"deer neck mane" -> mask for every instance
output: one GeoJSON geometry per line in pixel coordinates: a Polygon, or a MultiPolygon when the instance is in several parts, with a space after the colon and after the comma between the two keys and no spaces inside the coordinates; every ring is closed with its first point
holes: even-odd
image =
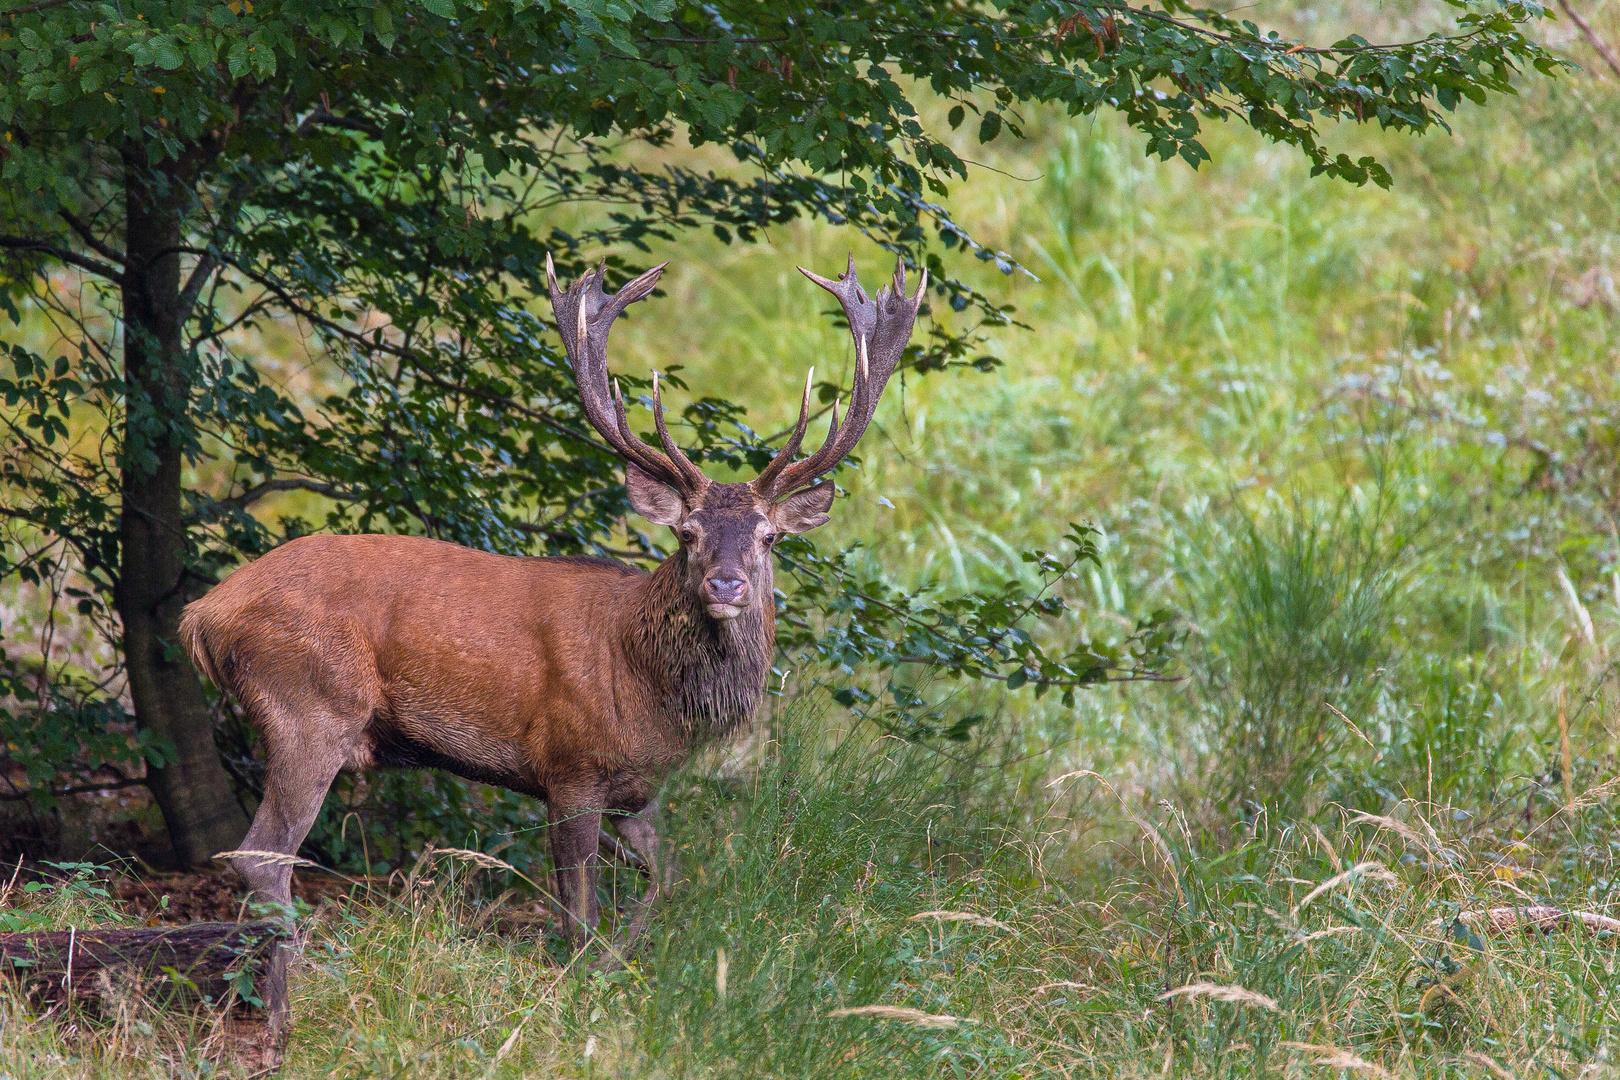
{"type": "MultiPolygon", "coordinates": [[[[742,614],[731,620],[714,620],[687,584],[686,554],[678,550],[641,583],[640,600],[625,631],[625,646],[654,693],[664,720],[678,727],[688,744],[724,737],[750,720],[761,698],[774,648],[774,611],[765,611],[759,598],[742,614]]],[[[769,581],[761,591],[767,603],[771,594],[769,581]]]]}

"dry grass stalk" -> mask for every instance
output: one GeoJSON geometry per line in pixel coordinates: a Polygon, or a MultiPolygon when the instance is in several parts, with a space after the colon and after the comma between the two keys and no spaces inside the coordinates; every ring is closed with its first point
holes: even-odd
{"type": "Polygon", "coordinates": [[[949,1029],[965,1023],[975,1023],[970,1019],[957,1017],[945,1014],[930,1014],[913,1008],[877,1005],[835,1009],[825,1015],[831,1017],[866,1016],[881,1019],[898,1020],[924,1028],[935,1029],[949,1029]]]}
{"type": "Polygon", "coordinates": [[[1205,997],[1224,1002],[1263,1008],[1269,1011],[1281,1011],[1278,1002],[1263,994],[1240,986],[1198,982],[1173,989],[1159,996],[1160,1001],[1170,1000],[1180,997],[1205,997]]]}
{"type": "Polygon", "coordinates": [[[1518,1080],[1517,1075],[1489,1056],[1479,1052],[1469,1051],[1463,1054],[1464,1058],[1474,1062],[1488,1069],[1492,1074],[1505,1080],[1518,1080]]]}
{"type": "Polygon", "coordinates": [[[1312,1055],[1314,1059],[1313,1063],[1319,1066],[1337,1069],[1366,1072],[1376,1076],[1390,1076],[1389,1072],[1380,1066],[1363,1058],[1351,1051],[1336,1047],[1286,1041],[1280,1044],[1286,1048],[1312,1055]]]}
{"type": "Polygon", "coordinates": [[[491,1071],[508,1055],[516,1044],[525,1026],[532,1015],[532,1010],[521,1018],[503,1042],[491,1062],[491,1071]]]}
{"type": "Polygon", "coordinates": [[[278,852],[243,849],[216,853],[212,858],[216,860],[228,860],[242,858],[257,859],[260,865],[275,865],[321,869],[320,865],[312,861],[294,855],[278,852]]]}
{"type": "Polygon", "coordinates": [[[1389,817],[1362,812],[1358,812],[1350,817],[1349,824],[1372,824],[1395,833],[1411,843],[1427,851],[1433,850],[1430,840],[1405,823],[1389,817]]]}
{"type": "Polygon", "coordinates": [[[1097,988],[1087,983],[1070,980],[1062,980],[1050,983],[1038,985],[1028,992],[1032,995],[1042,993],[1056,988],[1069,989],[1093,990],[1097,988]]]}
{"type": "Polygon", "coordinates": [[[1357,880],[1374,880],[1394,883],[1399,881],[1398,877],[1378,863],[1369,861],[1360,863],[1326,880],[1314,888],[1294,906],[1292,913],[1296,914],[1321,895],[1332,890],[1345,883],[1357,880]]]}
{"type": "Polygon", "coordinates": [[[1566,806],[1572,806],[1575,802],[1573,787],[1573,759],[1571,742],[1565,708],[1565,688],[1561,687],[1558,692],[1557,707],[1557,718],[1559,733],[1566,806]]]}
{"type": "Polygon", "coordinates": [[[1317,841],[1328,858],[1336,872],[1341,872],[1343,868],[1343,863],[1335,848],[1321,828],[1313,822],[1310,826],[1317,841]]]}
{"type": "Polygon", "coordinates": [[[1616,776],[1590,788],[1548,817],[1544,818],[1524,836],[1525,841],[1539,833],[1551,823],[1561,819],[1567,820],[1578,811],[1604,804],[1610,795],[1620,788],[1620,776],[1616,776]]]}
{"type": "Polygon", "coordinates": [[[920,912],[910,917],[908,921],[916,922],[923,919],[932,918],[942,922],[965,922],[973,925],[997,929],[1009,932],[1015,932],[1012,927],[993,918],[969,912],[958,912],[940,910],[920,912]]]}
{"type": "Polygon", "coordinates": [[[1590,649],[1596,647],[1595,628],[1589,611],[1580,599],[1578,592],[1564,569],[1560,566],[1555,573],[1565,600],[1569,607],[1578,635],[1590,649]]]}
{"type": "Polygon", "coordinates": [[[439,848],[430,846],[424,854],[424,862],[436,855],[445,855],[455,860],[470,863],[482,869],[499,870],[509,872],[529,885],[542,895],[549,895],[547,890],[511,864],[497,857],[473,849],[439,848]]]}
{"type": "Polygon", "coordinates": [[[1349,717],[1330,702],[1324,701],[1324,705],[1344,722],[1354,734],[1369,746],[1376,750],[1375,744],[1349,717]]]}
{"type": "Polygon", "coordinates": [[[520,874],[518,870],[509,863],[494,856],[476,850],[466,849],[430,847],[425,855],[445,855],[459,861],[468,862],[485,869],[498,869],[520,874]]]}
{"type": "Polygon", "coordinates": [[[1560,7],[1571,19],[1594,49],[1616,75],[1620,77],[1620,57],[1595,30],[1588,21],[1575,10],[1567,0],[1559,0],[1560,7]]]}

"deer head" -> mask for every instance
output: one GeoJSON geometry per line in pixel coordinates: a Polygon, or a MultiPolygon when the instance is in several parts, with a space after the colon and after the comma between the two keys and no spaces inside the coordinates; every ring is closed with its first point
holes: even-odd
{"type": "Polygon", "coordinates": [[[819,450],[804,459],[795,460],[808,424],[813,367],[806,381],[797,423],[785,445],[753,482],[720,484],[707,478],[675,444],[665,425],[656,373],[653,384],[653,414],[662,453],[630,432],[622,396],[608,375],[606,343],[611,325],[628,305],[650,294],[667,263],[647,271],[610,296],[603,289],[604,267],[588,272],[565,291],[560,289],[548,254],[548,286],[561,335],[588,420],[625,464],[631,508],[650,521],[671,527],[679,540],[687,584],[713,619],[728,620],[772,599],[771,549],[780,535],[805,532],[827,522],[835,491],[833,480],[822,478],[851,452],[872,418],[876,405],[908,342],[928,282],[925,270],[915,295],[906,297],[904,264],[898,262],[892,284],[870,299],[857,283],[853,256],[836,282],[799,268],[805,276],[840,299],[856,346],[857,368],[848,412],[840,426],[837,401],[833,405],[828,436],[819,450]]]}

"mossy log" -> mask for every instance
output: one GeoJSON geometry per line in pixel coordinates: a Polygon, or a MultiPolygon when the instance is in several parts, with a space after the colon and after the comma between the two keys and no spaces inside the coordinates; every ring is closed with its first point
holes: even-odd
{"type": "Polygon", "coordinates": [[[16,980],[31,999],[48,1008],[70,1001],[97,1012],[136,997],[157,1007],[204,1008],[218,1016],[204,1049],[210,1058],[228,1060],[260,1077],[279,1068],[285,1044],[285,944],[289,935],[285,924],[270,921],[197,923],[170,927],[120,929],[74,928],[64,931],[0,933],[0,977],[16,980]]]}
{"type": "Polygon", "coordinates": [[[288,935],[283,926],[273,921],[240,923],[216,922],[152,928],[108,929],[91,927],[42,932],[0,933],[0,972],[21,982],[33,999],[52,1004],[70,999],[93,1005],[105,996],[136,991],[155,1004],[178,1003],[220,1005],[252,996],[261,981],[275,944],[288,935]]]}

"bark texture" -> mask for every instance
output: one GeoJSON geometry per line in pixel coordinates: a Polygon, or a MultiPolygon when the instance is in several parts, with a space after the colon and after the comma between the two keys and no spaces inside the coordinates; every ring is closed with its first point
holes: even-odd
{"type": "Polygon", "coordinates": [[[211,713],[202,684],[180,648],[179,620],[192,588],[186,572],[186,537],[182,498],[182,472],[189,431],[188,406],[191,377],[183,336],[186,316],[181,295],[182,212],[189,194],[182,161],[154,171],[140,145],[125,149],[126,259],[122,286],[127,413],[122,462],[120,565],[116,601],[123,628],[128,678],[137,723],[173,744],[179,758],[149,772],[149,785],[162,812],[180,869],[205,865],[216,852],[234,848],[247,828],[247,816],[236,800],[215,749],[211,713]]]}
{"type": "Polygon", "coordinates": [[[274,921],[198,923],[175,927],[123,929],[85,929],[24,933],[0,933],[0,970],[24,984],[35,999],[49,1004],[70,1000],[95,1005],[108,998],[137,991],[156,1004],[168,1004],[170,998],[186,1002],[226,1003],[233,989],[230,980],[237,972],[249,972],[260,996],[274,946],[288,935],[284,927],[274,921]]]}

